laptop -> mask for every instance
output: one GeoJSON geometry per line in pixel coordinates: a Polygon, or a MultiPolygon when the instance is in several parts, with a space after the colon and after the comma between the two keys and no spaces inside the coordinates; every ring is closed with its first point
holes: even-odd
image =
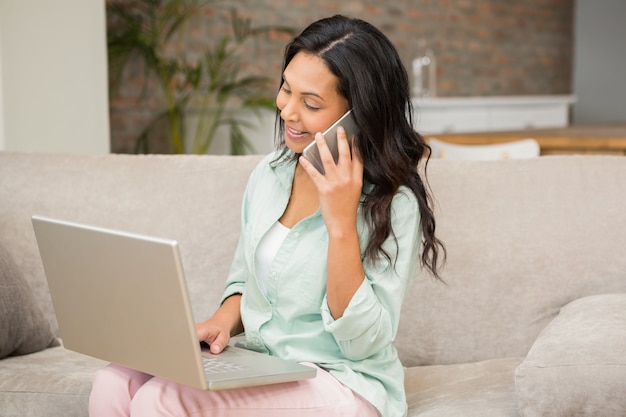
{"type": "Polygon", "coordinates": [[[216,390],[293,381],[315,377],[316,368],[230,345],[221,353],[214,355],[199,345],[177,242],[170,240],[37,216],[32,216],[32,222],[64,345],[68,349],[203,390],[216,390]]]}

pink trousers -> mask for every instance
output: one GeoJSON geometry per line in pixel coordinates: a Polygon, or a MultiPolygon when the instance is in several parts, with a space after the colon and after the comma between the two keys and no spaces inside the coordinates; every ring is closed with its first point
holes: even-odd
{"type": "Polygon", "coordinates": [[[113,364],[98,371],[94,379],[89,406],[90,417],[120,417],[125,416],[174,417],[202,417],[233,416],[276,417],[280,416],[299,417],[319,416],[326,417],[338,416],[345,417],[378,417],[379,413],[371,404],[336,380],[331,374],[319,368],[315,378],[294,382],[246,388],[217,391],[203,391],[113,364]]]}

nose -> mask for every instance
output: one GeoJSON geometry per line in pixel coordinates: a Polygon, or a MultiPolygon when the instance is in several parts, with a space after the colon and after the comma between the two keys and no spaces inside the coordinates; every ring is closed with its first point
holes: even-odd
{"type": "Polygon", "coordinates": [[[289,97],[282,97],[277,99],[277,106],[280,111],[280,116],[284,121],[288,121],[293,122],[298,120],[298,115],[296,109],[296,107],[293,102],[289,97]]]}

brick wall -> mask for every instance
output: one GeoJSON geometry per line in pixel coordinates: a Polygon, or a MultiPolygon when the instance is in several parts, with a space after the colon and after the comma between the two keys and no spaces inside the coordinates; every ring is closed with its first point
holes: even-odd
{"type": "MultiPolygon", "coordinates": [[[[573,0],[528,0],[521,2],[505,0],[368,0],[364,1],[308,0],[237,0],[220,3],[227,7],[210,10],[192,21],[186,29],[187,39],[177,43],[176,47],[199,51],[203,44],[228,30],[228,6],[234,6],[243,15],[252,19],[253,26],[268,25],[287,25],[299,31],[313,20],[337,13],[363,18],[381,29],[397,47],[407,66],[417,52],[417,39],[425,39],[438,57],[437,92],[439,96],[469,96],[566,94],[571,93],[573,36],[573,0]]],[[[139,99],[143,73],[140,67],[134,66],[127,71],[126,81],[120,91],[120,95],[111,101],[112,151],[117,152],[132,152],[132,142],[162,99],[149,90],[139,99]]],[[[246,48],[243,68],[250,73],[269,75],[279,80],[283,48],[289,37],[276,34],[267,38],[256,40],[246,48]]]]}

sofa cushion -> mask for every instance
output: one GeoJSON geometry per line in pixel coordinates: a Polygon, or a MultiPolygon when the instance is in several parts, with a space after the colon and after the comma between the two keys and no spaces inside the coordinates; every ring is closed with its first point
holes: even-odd
{"type": "Polygon", "coordinates": [[[562,308],[559,314],[539,335],[526,358],[516,370],[515,381],[520,411],[523,416],[626,416],[626,342],[626,294],[609,294],[584,297],[568,304],[562,308]]]}
{"type": "Polygon", "coordinates": [[[396,344],[404,366],[475,362],[500,357],[525,357],[539,334],[568,302],[590,295],[626,292],[626,257],[623,250],[626,246],[626,218],[624,212],[626,189],[626,158],[592,155],[578,156],[548,156],[531,159],[514,159],[498,161],[470,161],[430,160],[428,178],[433,191],[437,233],[447,247],[447,261],[441,272],[446,284],[438,283],[421,270],[405,299],[396,344]]]}
{"type": "Polygon", "coordinates": [[[446,365],[418,366],[405,369],[405,386],[409,410],[408,417],[465,417],[469,416],[492,417],[518,417],[516,397],[514,383],[514,373],[517,366],[522,362],[523,357],[495,359],[473,363],[446,365]]]}
{"type": "Polygon", "coordinates": [[[12,355],[21,355],[33,353],[58,343],[50,328],[49,323],[36,303],[28,283],[24,280],[18,267],[11,255],[0,242],[0,358],[12,355]]]}
{"type": "Polygon", "coordinates": [[[107,362],[74,352],[59,346],[27,355],[13,356],[3,359],[0,364],[0,416],[35,416],[58,417],[86,417],[88,413],[88,400],[91,389],[91,383],[94,373],[99,369],[105,366],[107,362]]]}

